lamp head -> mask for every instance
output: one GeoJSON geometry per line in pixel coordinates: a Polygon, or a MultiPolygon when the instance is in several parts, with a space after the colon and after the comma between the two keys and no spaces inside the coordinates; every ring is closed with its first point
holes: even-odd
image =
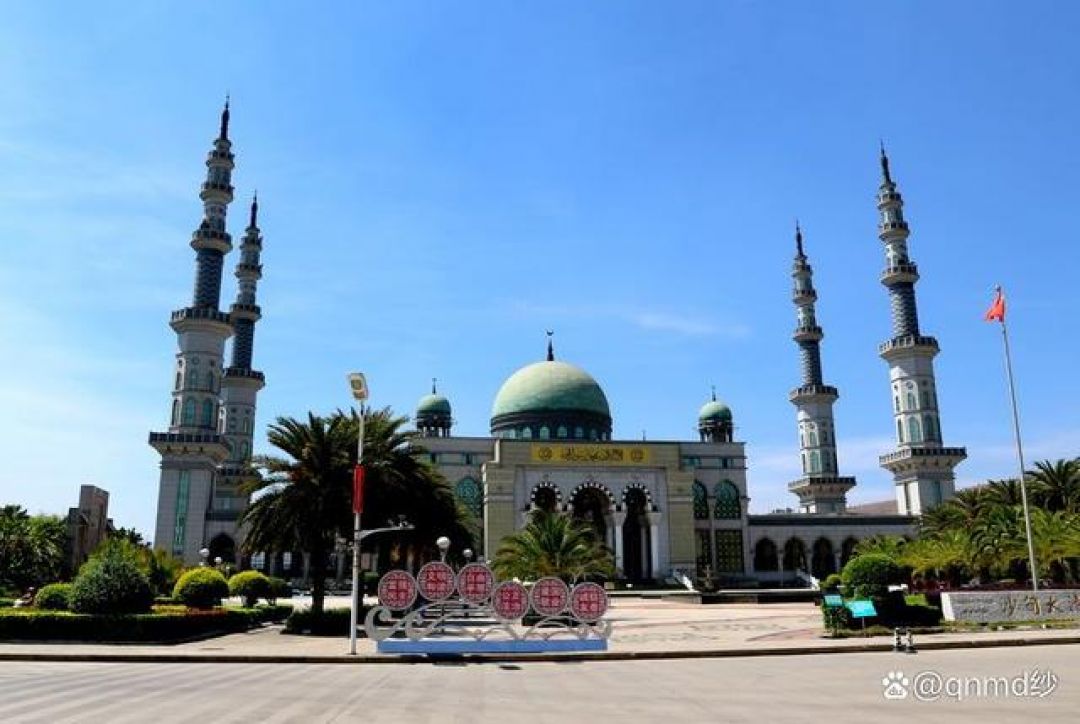
{"type": "Polygon", "coordinates": [[[351,392],[355,400],[362,402],[368,400],[369,392],[365,377],[363,373],[355,372],[347,375],[351,392]]]}

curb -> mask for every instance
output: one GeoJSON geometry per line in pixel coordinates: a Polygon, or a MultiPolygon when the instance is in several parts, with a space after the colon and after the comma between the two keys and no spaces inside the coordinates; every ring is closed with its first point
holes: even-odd
{"type": "MultiPolygon", "coordinates": [[[[0,661],[29,662],[131,663],[208,663],[231,664],[389,664],[490,663],[553,663],[611,661],[636,661],[725,658],[748,658],[772,656],[892,652],[892,645],[888,643],[861,643],[827,646],[649,651],[619,651],[554,654],[474,654],[457,656],[393,655],[265,655],[122,653],[53,653],[49,652],[17,653],[0,653],[0,661]]],[[[1056,638],[1031,638],[926,642],[919,646],[919,651],[1080,644],[1080,636],[1056,638]]]]}

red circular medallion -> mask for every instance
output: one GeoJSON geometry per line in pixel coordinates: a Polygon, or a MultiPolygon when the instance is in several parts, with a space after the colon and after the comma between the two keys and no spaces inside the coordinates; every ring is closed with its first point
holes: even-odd
{"type": "Polygon", "coordinates": [[[480,563],[470,563],[462,568],[457,575],[457,588],[463,598],[470,603],[484,603],[489,597],[494,587],[494,576],[491,570],[487,565],[480,563]]]}
{"type": "Polygon", "coordinates": [[[528,592],[522,584],[515,581],[505,581],[496,585],[491,593],[492,608],[496,618],[502,621],[512,621],[520,619],[528,612],[529,604],[529,597],[528,592]]]}
{"type": "Polygon", "coordinates": [[[560,614],[566,609],[569,598],[569,591],[567,586],[562,580],[552,577],[539,579],[533,586],[530,593],[530,601],[533,609],[541,616],[554,616],[560,614]]]}
{"type": "Polygon", "coordinates": [[[609,605],[609,598],[603,587],[596,583],[588,582],[575,585],[570,595],[570,610],[574,617],[581,621],[588,623],[594,623],[604,615],[609,605]]]}
{"type": "Polygon", "coordinates": [[[381,605],[392,610],[403,610],[412,606],[417,596],[417,585],[411,574],[402,570],[393,570],[383,576],[378,585],[378,597],[381,605]]]}
{"type": "Polygon", "coordinates": [[[417,581],[420,594],[430,601],[441,601],[452,595],[455,589],[455,575],[452,567],[443,562],[429,562],[420,569],[417,575],[417,581]]]}

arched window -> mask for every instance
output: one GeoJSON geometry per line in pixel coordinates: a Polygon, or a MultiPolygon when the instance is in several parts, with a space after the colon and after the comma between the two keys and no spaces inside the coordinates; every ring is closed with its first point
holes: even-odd
{"type": "Polygon", "coordinates": [[[550,432],[549,427],[545,425],[540,427],[539,434],[539,438],[545,440],[550,438],[550,432]]]}
{"type": "Polygon", "coordinates": [[[914,392],[909,391],[906,396],[907,400],[908,409],[911,410],[917,409],[916,396],[914,392]]]}
{"type": "Polygon", "coordinates": [[[938,439],[935,431],[933,417],[927,414],[924,418],[924,427],[925,439],[928,441],[934,441],[938,439]]]}
{"type": "Polygon", "coordinates": [[[240,449],[241,451],[240,460],[245,461],[249,459],[250,455],[250,447],[249,443],[245,441],[241,443],[240,449]]]}
{"type": "Polygon", "coordinates": [[[529,427],[525,427],[520,430],[520,437],[523,439],[531,439],[533,435],[532,434],[532,429],[529,427]]]}
{"type": "Polygon", "coordinates": [[[709,518],[709,512],[706,487],[701,483],[696,481],[692,485],[694,518],[700,520],[709,518]]]}
{"type": "Polygon", "coordinates": [[[465,509],[479,522],[482,518],[483,509],[482,492],[480,486],[474,478],[466,477],[458,481],[455,487],[455,494],[458,500],[465,509]]]}
{"type": "Polygon", "coordinates": [[[184,402],[182,424],[187,425],[194,425],[196,412],[195,409],[195,402],[193,398],[189,398],[184,402]]]}
{"type": "Polygon", "coordinates": [[[897,436],[898,442],[902,443],[904,442],[903,427],[902,422],[899,418],[896,422],[897,428],[897,436]]]}
{"type": "Polygon", "coordinates": [[[908,419],[908,434],[910,442],[915,443],[922,442],[921,426],[917,417],[912,417],[908,419]]]}
{"type": "Polygon", "coordinates": [[[724,480],[717,484],[714,489],[715,500],[714,507],[714,517],[717,519],[738,519],[741,515],[741,509],[738,490],[734,484],[728,480],[724,480]]]}
{"type": "Polygon", "coordinates": [[[810,428],[809,433],[809,442],[811,447],[816,447],[818,444],[818,437],[816,432],[814,428],[810,428]]]}
{"type": "Polygon", "coordinates": [[[574,439],[584,439],[585,435],[583,427],[577,426],[574,431],[574,439]]]}
{"type": "Polygon", "coordinates": [[[810,453],[810,473],[816,473],[821,471],[821,462],[819,450],[812,450],[810,453]]]}
{"type": "Polygon", "coordinates": [[[898,396],[894,396],[894,410],[897,412],[901,411],[900,410],[900,397],[898,396]]]}
{"type": "Polygon", "coordinates": [[[202,406],[202,425],[207,426],[212,426],[214,423],[214,403],[208,399],[203,401],[202,406]]]}
{"type": "Polygon", "coordinates": [[[557,438],[561,439],[565,439],[568,434],[567,427],[560,425],[557,429],[557,438]]]}
{"type": "Polygon", "coordinates": [[[806,547],[802,540],[795,538],[791,538],[784,544],[783,559],[783,567],[785,571],[806,570],[807,566],[806,553],[806,547]]]}
{"type": "Polygon", "coordinates": [[[589,432],[589,439],[592,441],[597,441],[598,439],[598,435],[596,430],[594,429],[590,429],[589,432]]]}
{"type": "Polygon", "coordinates": [[[171,424],[174,425],[178,424],[179,408],[179,400],[174,400],[172,407],[171,424]]]}
{"type": "Polygon", "coordinates": [[[836,562],[832,544],[827,538],[821,537],[815,541],[812,550],[811,573],[815,577],[821,579],[832,573],[836,573],[836,562]]]}
{"type": "Polygon", "coordinates": [[[180,390],[182,383],[182,374],[178,371],[176,374],[175,390],[180,390]]]}

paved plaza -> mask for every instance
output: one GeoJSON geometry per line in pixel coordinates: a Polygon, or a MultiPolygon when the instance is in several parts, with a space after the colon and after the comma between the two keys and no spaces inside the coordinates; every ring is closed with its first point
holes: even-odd
{"type": "Polygon", "coordinates": [[[675,722],[757,721],[909,722],[927,717],[946,722],[1000,722],[1028,716],[1043,722],[1073,722],[1080,703],[1080,668],[1076,664],[1075,646],[1037,646],[1018,648],[926,652],[915,655],[874,653],[638,662],[634,661],[500,664],[329,665],[305,664],[169,664],[6,662],[0,668],[0,722],[156,722],[430,722],[675,722]],[[885,700],[882,679],[897,670],[910,679],[922,670],[948,677],[1011,677],[1037,669],[1057,676],[1056,689],[1047,696],[994,696],[920,701],[910,695],[901,700],[885,700]]]}

